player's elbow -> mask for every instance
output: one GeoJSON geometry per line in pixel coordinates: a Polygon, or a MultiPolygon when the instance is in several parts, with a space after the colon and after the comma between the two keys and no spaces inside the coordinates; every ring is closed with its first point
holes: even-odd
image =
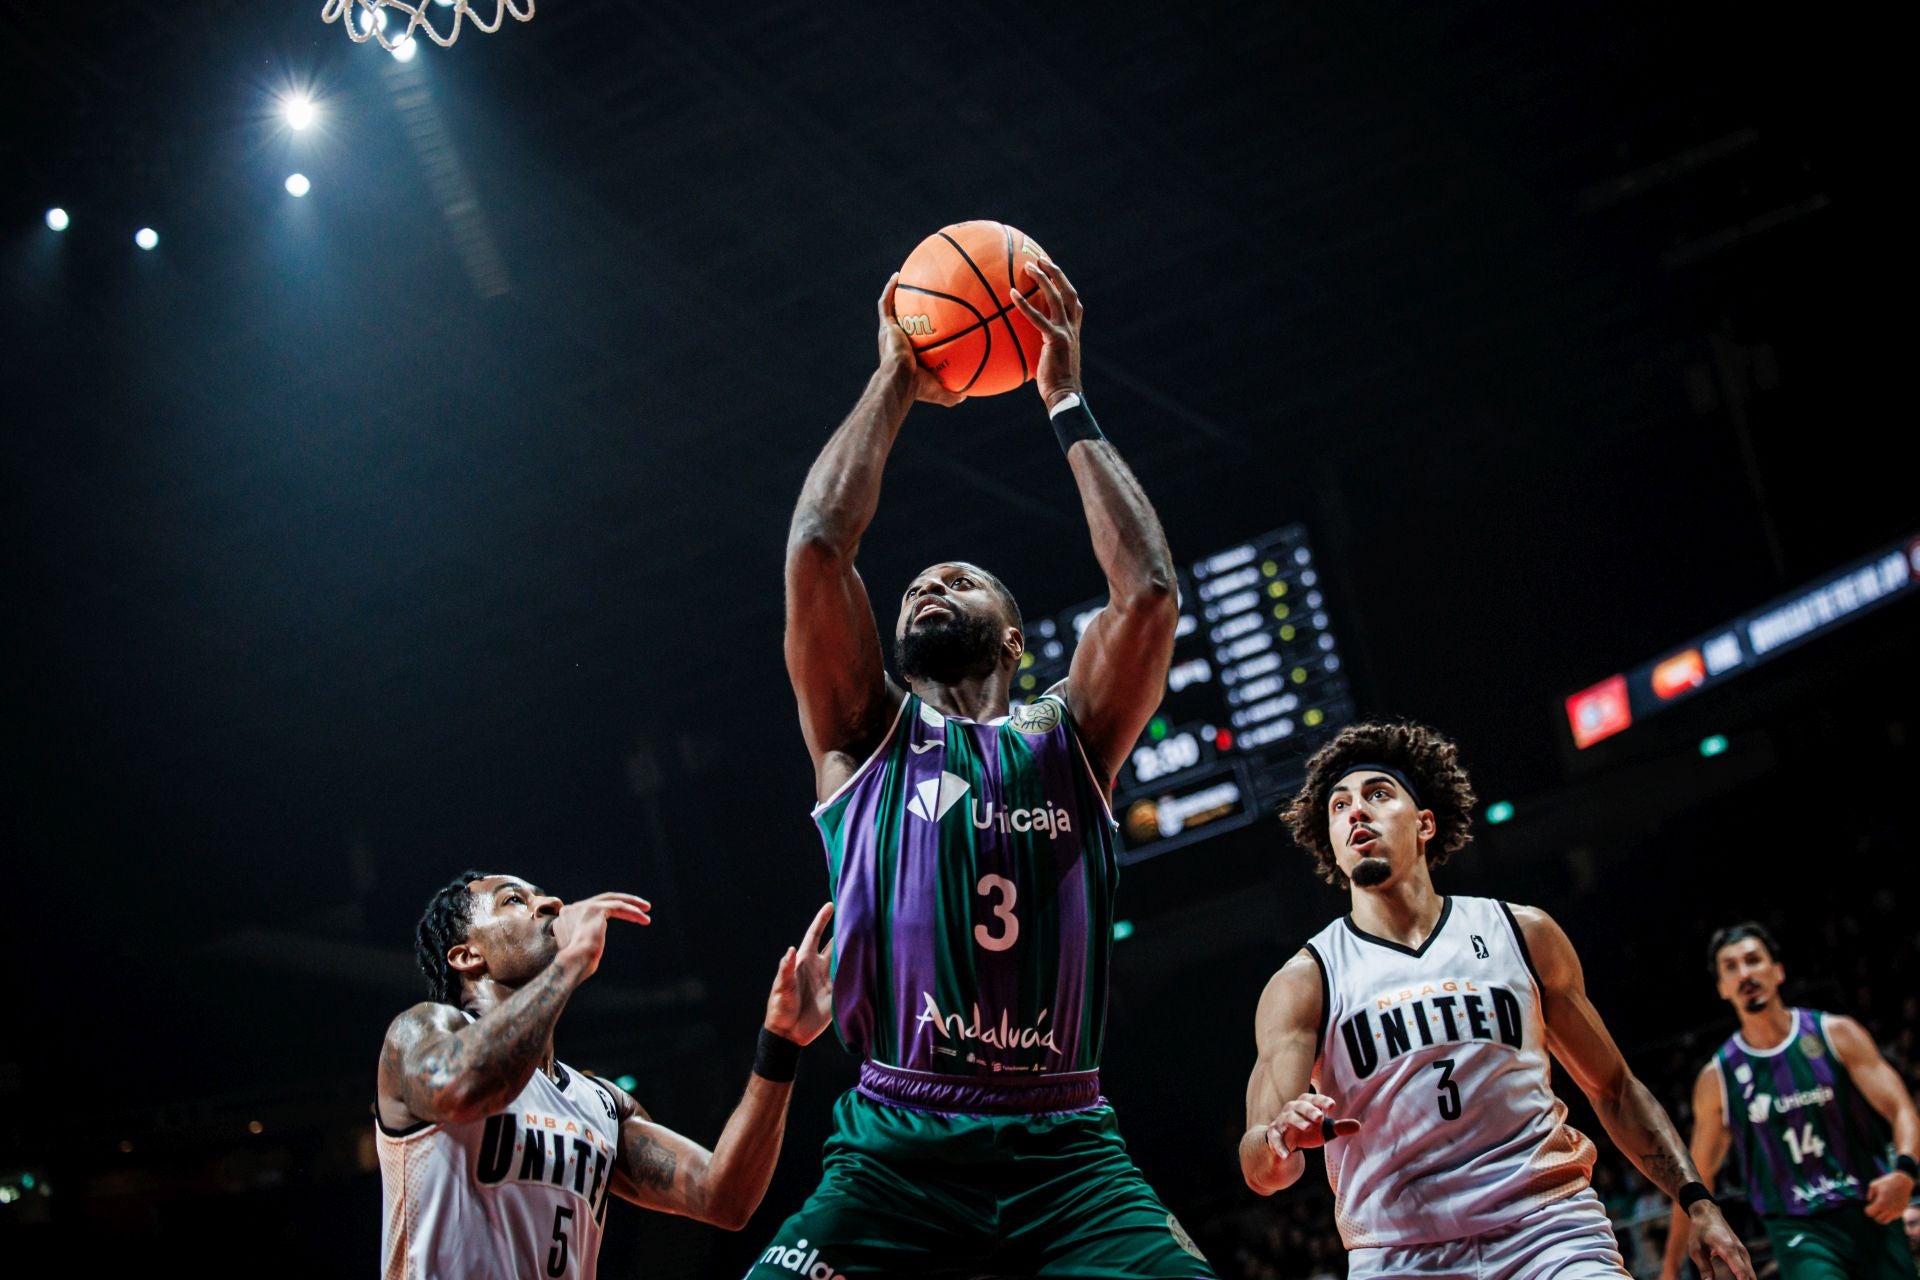
{"type": "Polygon", "coordinates": [[[822,512],[804,510],[796,512],[790,528],[786,551],[786,562],[789,574],[831,569],[850,559],[853,551],[843,530],[822,512]]]}
{"type": "Polygon", "coordinates": [[[1145,567],[1113,592],[1112,605],[1121,612],[1146,616],[1162,612],[1170,617],[1177,611],[1177,583],[1171,564],[1156,564],[1145,567]]]}
{"type": "Polygon", "coordinates": [[[435,1120],[443,1124],[466,1124],[483,1119],[505,1105],[518,1089],[510,1090],[499,1082],[476,1072],[461,1072],[433,1082],[430,1094],[435,1120]]]}
{"type": "Polygon", "coordinates": [[[719,1188],[709,1195],[697,1216],[706,1224],[728,1231],[738,1231],[744,1228],[757,1210],[764,1194],[764,1187],[753,1191],[719,1188]]]}

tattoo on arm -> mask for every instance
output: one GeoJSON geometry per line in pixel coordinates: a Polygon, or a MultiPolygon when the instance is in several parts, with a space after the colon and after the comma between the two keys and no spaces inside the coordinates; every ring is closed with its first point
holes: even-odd
{"type": "Polygon", "coordinates": [[[574,986],[558,965],[552,966],[482,1019],[450,1035],[436,1039],[415,1053],[388,1043],[388,1065],[402,1089],[410,1111],[428,1120],[499,1104],[519,1091],[530,1077],[574,986]]]}
{"type": "Polygon", "coordinates": [[[1684,1162],[1676,1158],[1666,1150],[1657,1149],[1650,1151],[1642,1152],[1637,1163],[1641,1169],[1657,1187],[1670,1196],[1674,1195],[1686,1182],[1693,1180],[1693,1175],[1684,1162]]]}
{"type": "Polygon", "coordinates": [[[625,1171],[638,1187],[664,1192],[672,1186],[677,1172],[678,1155],[666,1145],[643,1133],[639,1134],[624,1157],[625,1171]]]}

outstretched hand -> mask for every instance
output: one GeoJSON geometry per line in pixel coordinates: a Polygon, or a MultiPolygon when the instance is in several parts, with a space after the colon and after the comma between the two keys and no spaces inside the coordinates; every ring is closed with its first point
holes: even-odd
{"type": "Polygon", "coordinates": [[[831,940],[823,937],[834,910],[830,902],[817,911],[798,948],[789,948],[780,962],[768,1000],[764,1027],[780,1036],[802,1046],[810,1043],[822,1033],[832,1018],[831,940]]]}
{"type": "Polygon", "coordinates": [[[617,919],[645,925],[650,923],[650,902],[631,894],[608,892],[564,905],[554,919],[552,933],[561,955],[580,959],[584,965],[582,980],[596,971],[604,950],[608,921],[617,919]]]}
{"type": "Polygon", "coordinates": [[[1304,1148],[1323,1146],[1329,1138],[1324,1125],[1331,1123],[1333,1137],[1343,1137],[1358,1132],[1362,1126],[1359,1120],[1351,1118],[1332,1119],[1332,1113],[1338,1106],[1335,1098],[1310,1091],[1285,1104],[1276,1118],[1269,1124],[1267,1134],[1268,1142],[1276,1157],[1283,1159],[1304,1148]]]}
{"type": "Polygon", "coordinates": [[[896,270],[889,278],[878,303],[880,367],[882,371],[911,377],[916,401],[952,407],[967,397],[947,390],[932,372],[920,362],[906,334],[898,322],[894,307],[899,274],[896,270]]]}
{"type": "Polygon", "coordinates": [[[1084,309],[1076,289],[1057,265],[1042,258],[1026,262],[1026,271],[1041,283],[1035,293],[1046,305],[1039,308],[1016,288],[1009,292],[1010,302],[1039,330],[1043,343],[1035,374],[1037,390],[1050,410],[1066,394],[1081,392],[1081,331],[1084,309]]]}

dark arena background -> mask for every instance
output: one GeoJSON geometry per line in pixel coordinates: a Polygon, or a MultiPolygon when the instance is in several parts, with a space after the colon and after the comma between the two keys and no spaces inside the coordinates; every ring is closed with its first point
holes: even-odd
{"type": "MultiPolygon", "coordinates": [[[[920,238],[958,219],[1001,218],[1044,242],[1084,295],[1087,396],[1160,512],[1183,576],[1179,683],[1122,774],[1123,870],[1104,1079],[1134,1156],[1225,1278],[1275,1280],[1346,1274],[1318,1154],[1299,1187],[1262,1200],[1237,1166],[1256,1000],[1268,976],[1344,905],[1274,819],[1308,749],[1355,716],[1412,716],[1457,738],[1481,799],[1471,847],[1435,874],[1441,890],[1541,905],[1566,926],[1613,1034],[1686,1131],[1692,1075],[1734,1026],[1706,971],[1709,932],[1754,917],[1781,939],[1792,1001],[1856,1016],[1914,1088],[1920,514],[1913,469],[1907,99],[1894,39],[1855,13],[1702,5],[704,5],[542,0],[533,19],[395,56],[301,3],[6,4],[0,246],[4,286],[6,1007],[0,1031],[0,1269],[9,1275],[369,1276],[378,1270],[382,1205],[370,1105],[383,1030],[424,993],[410,944],[426,896],[466,865],[516,871],[567,897],[627,889],[653,901],[651,928],[620,927],[559,1028],[562,1058],[625,1083],[659,1120],[710,1144],[740,1092],[773,965],[828,894],[807,761],[781,656],[783,542],[802,477],[874,367],[874,297],[920,238]]],[[[1070,475],[1031,389],[910,415],[859,562],[887,627],[898,585],[940,556],[986,564],[1070,650],[1073,617],[1105,594],[1070,475]]],[[[737,1277],[816,1183],[832,1105],[857,1067],[829,1034],[804,1055],[783,1157],[760,1211],[737,1235],[620,1204],[608,1216],[603,1277],[737,1277]]],[[[1619,1157],[1562,1071],[1555,1079],[1603,1153],[1596,1181],[1636,1275],[1656,1275],[1669,1205],[1619,1157]]],[[[1774,1264],[1734,1196],[1762,1275],[1774,1264]]]]}

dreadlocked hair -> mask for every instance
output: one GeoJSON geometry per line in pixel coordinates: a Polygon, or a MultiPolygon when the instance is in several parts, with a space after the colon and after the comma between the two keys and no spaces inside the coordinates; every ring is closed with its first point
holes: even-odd
{"type": "Polygon", "coordinates": [[[415,953],[417,963],[427,981],[430,999],[437,1003],[458,1004],[461,982],[448,961],[448,950],[467,939],[471,919],[472,899],[469,887],[473,882],[487,877],[490,873],[469,869],[435,892],[429,900],[416,928],[415,953]]]}
{"type": "Polygon", "coordinates": [[[1433,812],[1437,830],[1424,849],[1430,866],[1439,866],[1471,841],[1471,814],[1476,798],[1455,744],[1430,727],[1410,721],[1372,721],[1349,724],[1310,757],[1303,786],[1279,815],[1297,844],[1311,856],[1323,881],[1346,889],[1349,878],[1339,869],[1330,839],[1327,807],[1331,790],[1354,764],[1379,763],[1401,770],[1417,791],[1421,807],[1433,812]]]}

